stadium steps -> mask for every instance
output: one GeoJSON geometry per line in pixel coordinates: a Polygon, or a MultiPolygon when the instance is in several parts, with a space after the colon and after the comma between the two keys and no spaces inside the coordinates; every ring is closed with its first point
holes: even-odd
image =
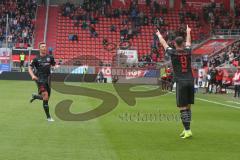
{"type": "Polygon", "coordinates": [[[44,40],[44,35],[45,23],[46,11],[46,7],[44,6],[38,6],[37,15],[36,23],[35,36],[34,48],[38,48],[38,43],[44,40]]]}
{"type": "Polygon", "coordinates": [[[57,20],[58,12],[59,8],[54,6],[50,6],[49,9],[48,24],[47,35],[46,42],[48,47],[52,47],[55,51],[56,47],[56,43],[57,29],[57,20]]]}

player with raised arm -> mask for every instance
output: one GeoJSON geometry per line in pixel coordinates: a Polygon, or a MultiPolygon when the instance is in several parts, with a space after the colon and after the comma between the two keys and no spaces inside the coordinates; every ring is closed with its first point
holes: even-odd
{"type": "Polygon", "coordinates": [[[38,91],[39,95],[35,94],[32,95],[32,99],[30,100],[31,104],[35,99],[42,100],[43,102],[43,107],[48,121],[50,122],[54,121],[51,117],[49,111],[49,107],[48,102],[50,95],[51,92],[50,83],[51,68],[53,65],[54,67],[56,63],[53,56],[47,54],[46,45],[44,42],[40,42],[42,43],[39,43],[39,47],[40,55],[33,59],[29,67],[29,73],[33,81],[34,80],[36,82],[38,89],[38,91]]]}
{"type": "Polygon", "coordinates": [[[184,43],[184,38],[182,37],[176,37],[174,47],[175,45],[175,48],[169,47],[169,46],[159,31],[157,31],[156,35],[157,35],[166,52],[166,55],[170,56],[173,68],[174,76],[174,80],[176,83],[176,97],[177,105],[180,109],[181,119],[184,127],[184,131],[180,134],[181,138],[188,138],[192,136],[192,133],[190,129],[191,117],[191,104],[194,104],[194,80],[192,72],[191,61],[191,36],[190,34],[191,30],[187,25],[187,32],[186,43],[184,43]]]}

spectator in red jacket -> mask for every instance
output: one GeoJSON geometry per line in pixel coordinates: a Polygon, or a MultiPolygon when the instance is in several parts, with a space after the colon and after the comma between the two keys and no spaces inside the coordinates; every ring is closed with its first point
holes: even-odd
{"type": "Polygon", "coordinates": [[[222,87],[223,74],[223,70],[219,69],[218,70],[216,77],[216,94],[217,92],[218,87],[219,87],[219,91],[221,91],[222,87]]]}

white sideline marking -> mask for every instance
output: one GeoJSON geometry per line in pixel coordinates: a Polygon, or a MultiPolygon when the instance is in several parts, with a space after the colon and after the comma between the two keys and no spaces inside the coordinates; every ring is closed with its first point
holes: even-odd
{"type": "MultiPolygon", "coordinates": [[[[218,102],[205,99],[199,98],[194,98],[201,101],[204,101],[210,103],[217,104],[223,106],[230,107],[231,108],[240,109],[240,107],[238,106],[231,105],[218,102]]],[[[174,94],[176,93],[170,92],[168,93],[174,94]]],[[[231,102],[233,102],[232,100],[231,102]]],[[[236,103],[237,103],[237,102],[236,101],[236,103]]],[[[239,102],[239,104],[240,104],[240,103],[239,102]]]]}
{"type": "Polygon", "coordinates": [[[227,101],[225,102],[232,103],[239,104],[240,106],[240,102],[231,101],[227,101]]]}
{"type": "Polygon", "coordinates": [[[199,98],[197,98],[195,99],[199,100],[211,103],[220,105],[229,107],[237,109],[240,109],[240,107],[231,105],[218,102],[205,99],[199,98]]]}

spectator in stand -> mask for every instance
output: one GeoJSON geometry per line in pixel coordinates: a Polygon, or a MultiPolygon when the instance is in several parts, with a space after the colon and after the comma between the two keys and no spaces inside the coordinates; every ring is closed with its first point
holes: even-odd
{"type": "Polygon", "coordinates": [[[129,40],[133,38],[133,29],[131,27],[128,31],[127,36],[127,40],[129,40]]]}
{"type": "Polygon", "coordinates": [[[145,16],[143,12],[140,12],[138,16],[138,21],[137,25],[139,26],[143,26],[144,24],[144,18],[145,16]]]}
{"type": "Polygon", "coordinates": [[[133,23],[133,26],[136,26],[138,19],[138,12],[136,8],[133,8],[131,12],[131,19],[133,23]]]}
{"type": "Polygon", "coordinates": [[[223,62],[228,62],[229,60],[229,56],[226,51],[225,51],[223,55],[223,62]]]}
{"type": "Polygon", "coordinates": [[[91,37],[92,37],[96,38],[98,35],[98,34],[93,26],[90,26],[89,30],[90,32],[91,37]]]}
{"type": "Polygon", "coordinates": [[[12,43],[13,41],[13,36],[14,35],[10,34],[7,39],[8,43],[8,47],[13,47],[12,43]]]}
{"type": "Polygon", "coordinates": [[[154,13],[160,13],[160,6],[157,1],[154,1],[153,6],[154,13]]]}
{"type": "Polygon", "coordinates": [[[128,19],[124,18],[122,21],[121,25],[127,25],[128,23],[128,19]]]}
{"type": "Polygon", "coordinates": [[[166,5],[163,5],[162,8],[162,13],[163,15],[168,13],[168,9],[166,5]]]}
{"type": "Polygon", "coordinates": [[[158,26],[159,26],[159,18],[158,18],[154,16],[153,16],[151,21],[153,25],[158,26]]]}
{"type": "Polygon", "coordinates": [[[119,9],[115,9],[113,12],[113,17],[115,18],[119,18],[121,14],[121,10],[119,9]]]}
{"type": "Polygon", "coordinates": [[[105,48],[108,44],[108,41],[106,37],[104,37],[102,43],[102,44],[105,48]]]}
{"type": "Polygon", "coordinates": [[[228,53],[229,57],[229,61],[232,62],[233,61],[235,56],[234,55],[234,54],[231,49],[230,49],[228,53]]]}
{"type": "Polygon", "coordinates": [[[235,15],[234,15],[230,13],[223,7],[225,7],[221,2],[220,7],[217,8],[216,6],[216,2],[213,0],[208,5],[203,8],[203,10],[205,21],[206,21],[210,22],[212,31],[212,33],[215,33],[214,29],[235,29],[239,28],[240,23],[237,17],[239,16],[239,6],[237,5],[235,5],[235,15]]]}
{"type": "Polygon", "coordinates": [[[71,13],[70,2],[67,2],[67,3],[63,5],[62,10],[63,10],[63,14],[61,15],[65,16],[69,16],[71,13]]]}
{"type": "Polygon", "coordinates": [[[128,26],[126,24],[120,31],[120,36],[124,36],[128,34],[128,26]]]}
{"type": "Polygon", "coordinates": [[[238,97],[239,99],[240,95],[240,67],[238,67],[238,69],[236,73],[234,75],[233,79],[235,90],[234,96],[235,98],[238,97]]]}
{"type": "Polygon", "coordinates": [[[70,33],[68,37],[69,40],[72,41],[78,41],[78,37],[77,34],[71,33],[70,33]]]}
{"type": "Polygon", "coordinates": [[[81,28],[85,30],[86,29],[88,28],[88,25],[86,21],[83,21],[81,27],[81,28]]]}
{"type": "Polygon", "coordinates": [[[166,25],[165,24],[164,18],[161,16],[159,18],[159,27],[166,25]]]}
{"type": "Polygon", "coordinates": [[[17,43],[24,43],[24,41],[27,45],[24,44],[23,46],[29,46],[32,41],[34,26],[34,22],[33,20],[35,17],[36,12],[37,4],[35,0],[27,0],[29,1],[21,0],[16,1],[14,0],[11,0],[7,1],[3,1],[0,5],[0,16],[1,14],[0,21],[0,29],[1,27],[0,34],[0,41],[2,42],[6,40],[6,39],[10,42],[15,43],[18,47],[17,43]],[[5,33],[6,27],[6,19],[8,13],[9,21],[9,34],[7,38],[5,33]]]}
{"type": "Polygon", "coordinates": [[[91,24],[95,24],[98,23],[98,19],[96,18],[92,15],[91,17],[90,15],[90,19],[89,19],[91,24]]]}
{"type": "Polygon", "coordinates": [[[152,62],[152,58],[151,55],[146,55],[146,62],[151,63],[152,62]]]}
{"type": "Polygon", "coordinates": [[[116,32],[116,26],[115,25],[111,25],[110,28],[111,33],[112,32],[116,32]]]}
{"type": "Polygon", "coordinates": [[[147,15],[144,15],[143,20],[143,24],[144,26],[148,25],[149,21],[148,23],[149,19],[147,15]]]}
{"type": "Polygon", "coordinates": [[[220,55],[217,55],[215,58],[215,66],[219,66],[222,62],[220,55]]]}
{"type": "Polygon", "coordinates": [[[158,48],[159,42],[158,38],[155,33],[154,35],[153,33],[153,41],[152,48],[158,48]]]}
{"type": "Polygon", "coordinates": [[[179,12],[179,17],[180,23],[185,23],[185,14],[183,12],[179,12]]]}
{"type": "Polygon", "coordinates": [[[235,16],[238,17],[240,16],[240,3],[236,5],[235,6],[235,10],[234,8],[235,14],[235,16]]]}

